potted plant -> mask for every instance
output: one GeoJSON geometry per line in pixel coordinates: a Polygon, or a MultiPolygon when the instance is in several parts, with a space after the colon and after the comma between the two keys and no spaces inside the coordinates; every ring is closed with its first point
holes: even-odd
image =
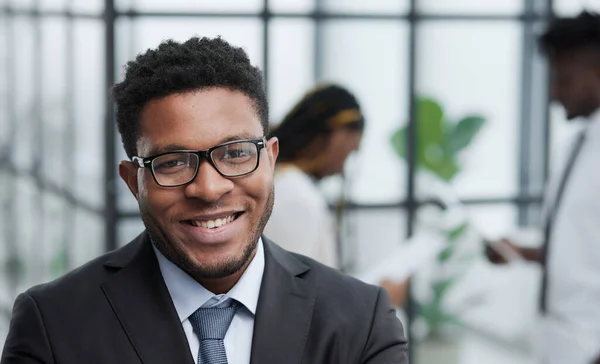
{"type": "MultiPolygon", "coordinates": [[[[446,298],[460,277],[461,267],[463,271],[469,256],[476,256],[461,248],[461,243],[468,238],[471,226],[464,216],[458,219],[447,219],[452,212],[448,210],[437,213],[445,215],[444,223],[437,226],[438,230],[443,232],[447,240],[447,245],[438,255],[434,271],[427,283],[427,294],[420,299],[416,296],[417,310],[417,326],[421,325],[421,335],[423,350],[417,349],[417,356],[427,355],[429,359],[422,362],[431,363],[450,363],[454,361],[449,357],[458,357],[457,348],[448,341],[448,332],[461,325],[460,312],[448,310],[446,306],[446,298]]],[[[486,121],[481,115],[467,115],[456,121],[449,119],[439,102],[429,97],[418,97],[416,101],[416,147],[415,154],[418,183],[428,185],[427,192],[432,193],[431,186],[442,185],[449,186],[461,170],[459,154],[469,146],[486,121]]],[[[392,147],[401,158],[407,159],[407,127],[402,127],[394,132],[391,139],[392,147]]]]}

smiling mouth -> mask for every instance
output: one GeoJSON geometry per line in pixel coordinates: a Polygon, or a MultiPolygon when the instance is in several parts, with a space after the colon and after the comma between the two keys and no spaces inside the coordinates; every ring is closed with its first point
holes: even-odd
{"type": "Polygon", "coordinates": [[[213,219],[207,220],[208,219],[202,220],[195,219],[191,220],[185,220],[184,223],[196,227],[201,227],[211,229],[213,229],[224,226],[234,221],[245,212],[238,212],[228,216],[224,216],[220,218],[213,219]]]}

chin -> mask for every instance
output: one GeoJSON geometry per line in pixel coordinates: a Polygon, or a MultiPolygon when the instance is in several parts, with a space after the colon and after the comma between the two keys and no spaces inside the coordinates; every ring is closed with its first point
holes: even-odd
{"type": "Polygon", "coordinates": [[[250,236],[245,238],[239,237],[221,244],[200,248],[187,245],[175,250],[173,253],[179,255],[177,265],[197,280],[202,279],[213,279],[226,277],[235,274],[244,268],[253,257],[258,242],[251,242],[250,236]]]}
{"type": "Polygon", "coordinates": [[[236,241],[230,241],[217,245],[198,247],[191,245],[186,245],[181,249],[190,260],[199,265],[212,265],[222,261],[238,259],[243,256],[244,248],[237,239],[236,241]]]}

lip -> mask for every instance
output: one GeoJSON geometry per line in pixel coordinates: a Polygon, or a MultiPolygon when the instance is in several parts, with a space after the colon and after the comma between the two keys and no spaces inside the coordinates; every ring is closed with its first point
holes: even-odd
{"type": "MultiPolygon", "coordinates": [[[[233,239],[237,235],[243,224],[243,219],[245,219],[245,214],[242,214],[230,223],[219,227],[211,228],[190,225],[186,220],[181,221],[181,224],[184,231],[192,245],[201,244],[223,244],[233,239]]],[[[221,214],[197,216],[188,220],[196,219],[199,220],[209,220],[236,214],[236,212],[226,212],[228,213],[221,214]]]]}

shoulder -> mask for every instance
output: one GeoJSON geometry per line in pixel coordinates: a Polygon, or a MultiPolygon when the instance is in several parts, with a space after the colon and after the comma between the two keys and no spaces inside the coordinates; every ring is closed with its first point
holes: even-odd
{"type": "Polygon", "coordinates": [[[311,281],[318,287],[321,298],[325,304],[330,303],[335,305],[344,302],[351,310],[354,303],[357,309],[364,308],[367,306],[374,306],[380,292],[380,288],[357,279],[338,270],[325,265],[311,258],[298,254],[290,253],[303,263],[310,267],[310,271],[304,276],[305,279],[311,281]]]}
{"type": "MultiPolygon", "coordinates": [[[[317,294],[316,304],[323,308],[328,307],[336,312],[366,314],[374,309],[381,294],[381,289],[376,286],[368,284],[321,263],[307,256],[287,251],[267,239],[262,240],[266,242],[266,246],[276,258],[278,261],[291,260],[306,268],[300,277],[314,288],[317,294]]],[[[290,265],[285,262],[284,265],[290,265]]]]}
{"type": "Polygon", "coordinates": [[[351,343],[357,347],[348,350],[355,353],[350,356],[355,358],[358,352],[367,352],[371,344],[374,348],[382,342],[389,342],[394,345],[402,345],[404,336],[402,325],[398,319],[387,294],[383,289],[363,282],[339,271],[326,266],[307,257],[290,253],[297,259],[310,268],[301,278],[313,287],[315,296],[311,330],[321,341],[328,342],[332,337],[341,342],[351,343]]]}
{"type": "Polygon", "coordinates": [[[383,289],[363,282],[301,255],[293,254],[294,257],[310,268],[301,278],[315,288],[316,293],[311,323],[311,331],[313,340],[320,347],[344,343],[345,358],[370,358],[368,362],[389,363],[408,363],[407,352],[407,343],[402,324],[398,318],[387,294],[383,289]]]}

